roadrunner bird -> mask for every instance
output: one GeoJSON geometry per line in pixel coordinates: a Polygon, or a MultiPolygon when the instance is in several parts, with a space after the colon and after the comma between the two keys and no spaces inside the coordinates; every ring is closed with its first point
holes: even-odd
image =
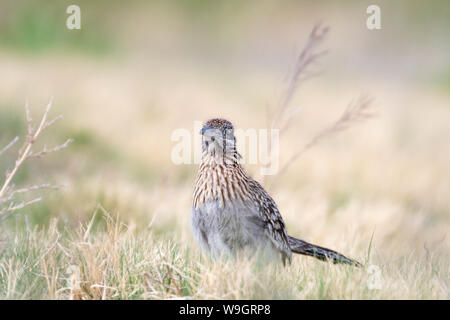
{"type": "Polygon", "coordinates": [[[216,257],[230,254],[243,249],[255,252],[262,250],[271,257],[281,257],[283,264],[291,260],[292,252],[334,262],[361,266],[358,262],[348,258],[332,250],[311,244],[288,235],[285,225],[275,202],[258,182],[250,177],[239,163],[240,156],[236,149],[236,139],[234,135],[232,123],[224,119],[211,119],[206,122],[201,130],[202,140],[202,158],[195,186],[191,216],[192,229],[202,248],[216,257]]]}

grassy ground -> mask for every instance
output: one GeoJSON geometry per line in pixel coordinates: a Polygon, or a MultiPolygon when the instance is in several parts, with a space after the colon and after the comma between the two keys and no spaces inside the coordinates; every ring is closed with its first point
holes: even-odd
{"type": "MultiPolygon", "coordinates": [[[[281,6],[268,0],[234,10],[235,3],[221,8],[204,8],[183,0],[183,6],[154,4],[149,8],[138,0],[126,9],[115,3],[106,11],[101,6],[85,7],[83,32],[73,45],[66,29],[34,34],[32,30],[51,30],[60,24],[40,14],[27,21],[28,10],[14,6],[14,15],[9,15],[0,42],[0,69],[5,76],[0,78],[0,149],[16,135],[23,136],[27,130],[23,105],[27,99],[36,120],[51,96],[55,96],[52,116],[62,113],[65,117],[41,136],[36,149],[74,139],[70,147],[47,157],[26,162],[13,181],[18,186],[43,183],[68,184],[59,191],[35,191],[44,199],[0,223],[0,299],[147,299],[151,298],[346,299],[450,299],[450,270],[450,184],[450,130],[448,45],[442,32],[448,24],[446,1],[426,10],[382,4],[384,26],[377,34],[364,28],[365,7],[357,1],[345,7],[325,1],[318,4],[302,2],[281,6]],[[290,234],[337,251],[367,264],[361,269],[333,265],[296,255],[291,266],[271,265],[263,266],[244,257],[239,261],[213,260],[202,254],[191,233],[189,224],[190,206],[197,164],[175,165],[171,160],[172,132],[180,127],[192,131],[192,145],[201,143],[193,124],[213,116],[225,116],[241,129],[266,127],[266,105],[275,106],[284,87],[283,77],[290,68],[313,23],[321,19],[332,27],[324,47],[331,51],[323,61],[323,74],[302,84],[292,103],[303,107],[290,130],[281,138],[281,164],[340,114],[350,100],[365,91],[374,96],[378,117],[326,140],[303,155],[271,189],[271,176],[264,183],[278,204],[290,234]],[[412,15],[416,24],[405,27],[412,15]]],[[[12,168],[18,151],[17,147],[0,156],[0,171],[12,168]]],[[[243,164],[259,180],[258,166],[243,164]]]]}
{"type": "Polygon", "coordinates": [[[415,254],[401,255],[396,259],[379,263],[377,258],[370,258],[370,248],[364,252],[371,262],[378,262],[382,276],[375,281],[372,269],[360,269],[317,262],[309,258],[295,258],[291,266],[283,267],[279,264],[262,265],[245,257],[237,260],[213,260],[203,255],[188,242],[174,241],[172,237],[157,237],[150,226],[146,232],[136,232],[120,223],[120,219],[106,215],[107,224],[100,230],[92,229],[94,220],[89,223],[70,230],[58,231],[56,219],[46,230],[33,229],[28,232],[15,234],[10,247],[3,254],[0,267],[2,299],[168,299],[175,298],[198,299],[428,299],[433,298],[448,299],[448,260],[432,250],[419,255],[415,254]],[[380,287],[376,290],[370,285],[379,279],[380,287]]]}

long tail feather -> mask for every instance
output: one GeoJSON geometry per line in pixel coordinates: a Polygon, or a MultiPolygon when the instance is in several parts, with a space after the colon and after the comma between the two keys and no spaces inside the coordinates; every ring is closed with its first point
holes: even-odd
{"type": "Polygon", "coordinates": [[[288,242],[291,248],[292,252],[304,255],[311,256],[323,261],[331,260],[334,264],[340,263],[353,265],[359,267],[363,266],[358,262],[348,258],[337,252],[326,248],[314,245],[302,240],[289,236],[288,237],[288,242]]]}

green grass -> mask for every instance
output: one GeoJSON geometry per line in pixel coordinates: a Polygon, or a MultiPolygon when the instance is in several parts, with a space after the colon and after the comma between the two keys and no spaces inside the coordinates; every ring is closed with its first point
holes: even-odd
{"type": "Polygon", "coordinates": [[[179,297],[199,299],[321,299],[398,299],[409,298],[418,299],[449,299],[448,293],[442,285],[448,276],[445,261],[440,257],[432,254],[419,260],[412,254],[380,266],[383,276],[382,289],[370,290],[367,285],[369,275],[365,268],[356,268],[329,264],[304,257],[295,257],[292,265],[284,267],[280,264],[263,265],[247,257],[212,260],[179,239],[154,235],[151,229],[144,232],[134,233],[118,219],[103,211],[105,222],[102,227],[92,228],[96,217],[70,230],[59,227],[55,219],[48,228],[35,228],[26,232],[8,233],[9,238],[0,257],[0,299],[67,299],[74,295],[81,299],[163,299],[179,297]],[[80,270],[75,285],[71,290],[69,268],[80,270]]]}
{"type": "Polygon", "coordinates": [[[251,2],[208,3],[195,0],[157,2],[82,1],[82,29],[70,31],[65,26],[66,8],[72,1],[37,0],[24,2],[4,0],[0,20],[0,47],[5,76],[1,78],[0,127],[0,148],[19,135],[22,140],[0,157],[0,184],[5,171],[12,168],[26,131],[24,100],[28,98],[37,119],[35,102],[55,94],[55,114],[64,113],[64,120],[51,127],[36,144],[36,150],[60,144],[70,137],[75,140],[68,148],[44,158],[26,161],[12,181],[18,187],[40,183],[67,184],[62,190],[38,190],[27,196],[43,196],[42,202],[33,204],[0,223],[0,299],[153,299],[170,298],[215,299],[449,299],[449,187],[448,120],[449,65],[441,65],[447,21],[442,1],[426,8],[417,0],[410,6],[381,4],[383,17],[396,16],[395,20],[383,19],[383,31],[367,34],[363,22],[365,6],[355,1],[345,6],[310,1],[266,2],[257,7],[251,2]],[[294,57],[319,13],[324,15],[324,23],[331,26],[330,41],[325,44],[334,71],[324,70],[325,82],[310,81],[291,104],[306,106],[280,144],[280,165],[328,122],[363,87],[376,97],[379,117],[326,142],[302,157],[270,192],[279,207],[290,233],[381,269],[382,287],[378,290],[368,288],[369,270],[334,265],[295,255],[292,265],[283,268],[280,264],[263,265],[249,258],[212,260],[201,252],[190,230],[189,215],[197,165],[177,166],[170,161],[171,133],[177,128],[192,128],[192,122],[214,116],[226,116],[242,129],[261,128],[268,122],[266,106],[274,108],[284,87],[280,78],[288,70],[286,55],[294,57]],[[401,74],[413,61],[428,57],[415,72],[401,74]],[[347,68],[351,54],[363,58],[361,68],[347,68]],[[386,49],[393,68],[384,69],[386,55],[376,56],[386,49]],[[125,53],[117,59],[94,60],[118,52],[125,53]],[[343,40],[346,36],[356,40],[350,49],[343,40]],[[74,270],[79,270],[79,278],[69,286],[74,270]],[[380,70],[373,77],[368,65],[380,70]]]}
{"type": "Polygon", "coordinates": [[[58,50],[69,52],[78,52],[85,53],[97,56],[104,56],[114,52],[115,48],[112,38],[108,32],[106,26],[102,23],[103,19],[98,20],[98,16],[102,17],[102,10],[93,6],[81,5],[81,29],[77,30],[69,30],[66,26],[66,20],[69,15],[66,12],[66,8],[73,2],[65,1],[59,1],[56,3],[52,1],[34,1],[24,5],[10,5],[7,16],[0,23],[0,46],[18,51],[34,53],[34,54],[58,50]]]}

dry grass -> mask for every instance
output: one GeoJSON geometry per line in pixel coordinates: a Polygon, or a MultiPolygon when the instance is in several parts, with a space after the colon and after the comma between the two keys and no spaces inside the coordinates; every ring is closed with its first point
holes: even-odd
{"type": "Polygon", "coordinates": [[[382,273],[382,289],[370,291],[367,286],[370,274],[367,270],[323,263],[309,258],[295,258],[291,266],[284,268],[279,264],[261,265],[242,256],[238,261],[222,260],[214,261],[203,255],[194,246],[167,238],[159,239],[150,231],[136,234],[116,218],[111,216],[99,208],[105,215],[106,223],[104,230],[92,232],[92,221],[73,230],[64,230],[65,237],[58,230],[55,219],[46,230],[35,229],[28,233],[15,235],[14,244],[2,257],[0,265],[0,287],[3,299],[173,299],[178,298],[195,299],[410,299],[448,298],[448,267],[443,257],[429,252],[427,258],[417,261],[414,253],[380,265],[382,273]]]}
{"type": "MultiPolygon", "coordinates": [[[[295,63],[291,76],[278,105],[277,104],[272,112],[267,112],[268,116],[267,122],[271,124],[268,127],[269,130],[279,130],[279,135],[282,136],[293,126],[296,116],[302,108],[298,106],[289,108],[295,95],[298,90],[300,85],[317,73],[312,71],[312,67],[319,62],[320,58],[326,54],[325,50],[319,51],[318,48],[325,38],[329,31],[329,27],[316,24],[310,33],[308,38],[295,63]]],[[[285,163],[281,167],[271,179],[270,188],[274,188],[279,180],[294,163],[302,155],[308,150],[319,143],[326,138],[340,132],[346,130],[354,124],[371,118],[374,114],[370,109],[373,99],[367,95],[362,95],[355,101],[351,101],[348,106],[338,118],[324,129],[315,134],[304,146],[295,151],[285,163]]],[[[269,138],[268,149],[268,160],[273,159],[272,141],[269,138]]],[[[261,179],[263,183],[267,180],[267,176],[262,175],[261,179]]],[[[270,167],[271,163],[269,160],[263,167],[270,167]]]]}
{"type": "MultiPolygon", "coordinates": [[[[305,257],[294,257],[292,265],[286,268],[276,265],[262,267],[253,261],[212,261],[201,253],[190,232],[189,211],[195,167],[189,171],[184,179],[163,176],[153,184],[140,184],[107,162],[94,159],[88,161],[100,164],[92,176],[76,170],[84,153],[73,153],[64,174],[71,177],[69,186],[59,197],[61,201],[49,201],[48,209],[58,218],[47,225],[37,226],[25,224],[8,231],[8,243],[0,243],[0,299],[170,299],[174,298],[217,299],[449,299],[449,242],[448,235],[449,213],[447,199],[450,194],[447,185],[441,181],[446,162],[436,162],[434,166],[417,158],[405,157],[396,152],[391,135],[383,136],[387,131],[377,123],[376,135],[345,136],[344,140],[353,142],[343,150],[326,144],[303,157],[301,167],[292,166],[290,175],[285,175],[272,193],[279,205],[290,233],[312,242],[335,249],[351,257],[381,267],[382,289],[369,290],[368,285],[370,270],[331,265],[305,257]],[[99,202],[115,213],[120,212],[120,217],[112,216],[100,209],[93,218],[93,209],[99,202]],[[375,155],[354,141],[363,140],[381,154],[375,155]],[[381,160],[387,157],[389,165],[387,175],[385,161],[373,161],[379,156],[381,160]]],[[[156,162],[161,172],[178,172],[183,169],[157,162],[161,154],[153,154],[152,161],[156,162]]],[[[146,149],[142,143],[140,148],[122,151],[141,156],[146,149]]],[[[32,206],[23,210],[23,217],[33,217],[32,206]]],[[[150,141],[162,143],[159,135],[150,141]]],[[[114,137],[121,139],[118,131],[114,137]]],[[[288,145],[297,146],[287,140],[288,145]]]]}
{"type": "MultiPolygon", "coordinates": [[[[24,55],[1,50],[0,68],[5,76],[0,78],[0,163],[2,171],[14,168],[16,140],[27,128],[22,106],[24,96],[35,104],[44,103],[52,95],[65,120],[44,133],[33,148],[44,151],[41,141],[58,146],[67,136],[75,139],[69,148],[45,158],[25,160],[13,179],[18,191],[26,187],[67,184],[67,188],[54,192],[39,191],[43,200],[17,211],[12,218],[4,221],[0,238],[0,299],[168,299],[174,298],[361,299],[450,299],[450,204],[450,152],[448,146],[450,127],[449,91],[429,80],[448,51],[438,53],[434,46],[446,43],[439,35],[422,31],[415,34],[404,26],[409,19],[402,10],[391,13],[406,19],[372,34],[360,26],[363,9],[340,5],[306,4],[300,2],[294,10],[274,10],[269,6],[251,7],[239,20],[231,9],[231,29],[190,25],[190,20],[146,8],[120,8],[109,19],[114,22],[110,32],[123,52],[121,56],[97,58],[81,54],[68,55],[58,52],[24,55]],[[267,127],[266,104],[287,110],[273,126],[284,129],[279,163],[286,164],[293,155],[318,137],[320,145],[301,154],[270,190],[292,235],[335,250],[381,270],[381,289],[369,289],[370,268],[357,269],[320,262],[308,257],[294,256],[292,266],[284,268],[280,265],[260,266],[257,261],[213,261],[201,253],[190,231],[189,220],[192,191],[197,165],[176,166],[170,160],[172,131],[179,128],[192,129],[193,122],[216,116],[228,118],[240,129],[267,127]],[[319,14],[334,27],[328,38],[324,73],[320,78],[305,82],[300,77],[300,90],[276,92],[287,61],[294,61],[289,49],[303,38],[319,14]],[[376,99],[380,117],[328,139],[322,133],[337,130],[343,106],[368,88],[376,99]],[[193,35],[198,35],[199,49],[191,41],[193,35]],[[414,61],[424,61],[420,69],[414,61]]],[[[192,132],[192,145],[200,144],[198,133],[192,132]]],[[[98,20],[113,9],[91,15],[98,20]]],[[[258,172],[254,167],[244,164],[251,173],[258,172]]]]}

